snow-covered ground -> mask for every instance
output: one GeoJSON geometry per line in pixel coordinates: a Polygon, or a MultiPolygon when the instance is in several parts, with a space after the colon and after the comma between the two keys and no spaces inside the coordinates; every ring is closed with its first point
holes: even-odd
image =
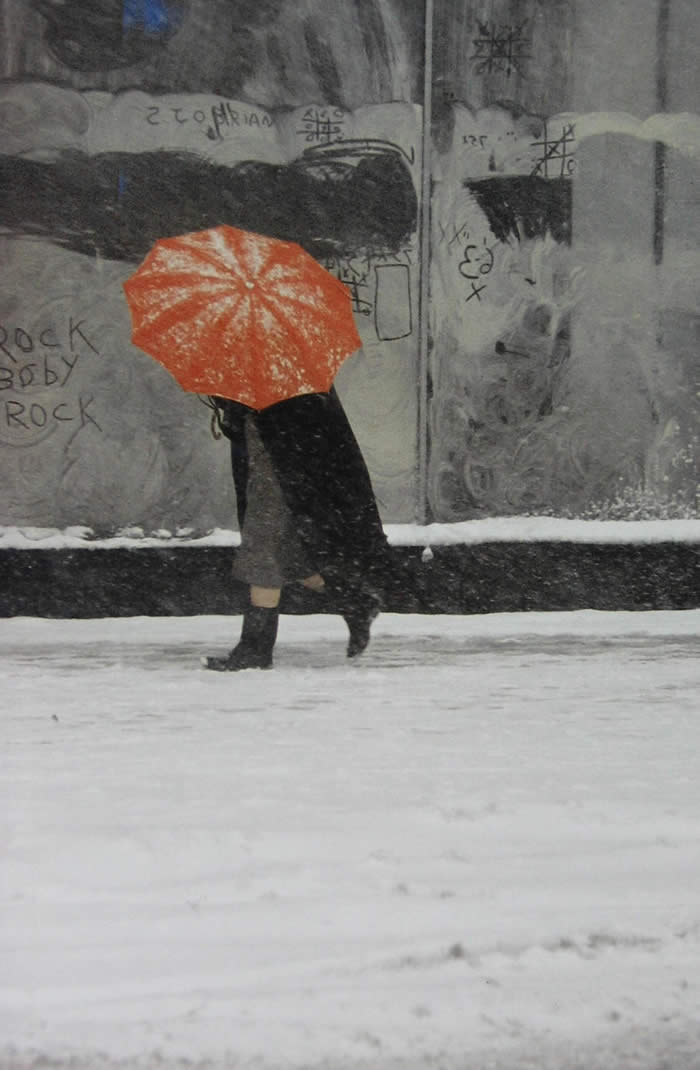
{"type": "Polygon", "coordinates": [[[700,1068],[700,611],[636,614],[587,612],[463,617],[381,616],[369,652],[355,664],[344,659],[345,628],[337,617],[283,617],[274,671],[210,674],[199,667],[199,655],[228,648],[239,622],[220,617],[75,621],[0,620],[0,683],[3,699],[0,747],[0,1064],[3,1068],[123,1066],[412,1070],[700,1068]]]}

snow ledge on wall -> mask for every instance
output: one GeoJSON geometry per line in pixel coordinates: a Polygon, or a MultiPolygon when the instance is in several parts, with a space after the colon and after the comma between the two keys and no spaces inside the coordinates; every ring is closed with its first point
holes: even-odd
{"type": "MultiPolygon", "coordinates": [[[[700,519],[653,520],[645,521],[611,521],[583,520],[543,517],[500,517],[446,524],[414,525],[408,524],[384,525],[390,544],[397,546],[469,545],[502,542],[559,542],[601,544],[700,543],[700,519]]],[[[198,547],[237,546],[240,542],[239,532],[219,528],[203,536],[197,536],[187,529],[172,532],[163,530],[147,535],[139,528],[130,528],[109,537],[99,537],[89,528],[73,527],[62,530],[27,526],[19,527],[0,527],[0,549],[39,549],[43,550],[172,548],[178,546],[198,547]]]]}

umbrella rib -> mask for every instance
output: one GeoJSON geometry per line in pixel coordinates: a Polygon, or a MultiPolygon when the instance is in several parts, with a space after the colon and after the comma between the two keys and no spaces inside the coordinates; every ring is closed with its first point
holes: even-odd
{"type": "MultiPolygon", "coordinates": [[[[311,309],[318,315],[318,307],[313,303],[305,302],[291,295],[285,295],[277,293],[273,299],[281,305],[292,306],[307,311],[311,309]]],[[[327,314],[328,318],[334,319],[326,304],[324,304],[324,310],[327,314]]]]}
{"type": "MultiPolygon", "coordinates": [[[[295,301],[293,297],[284,297],[280,295],[275,295],[275,301],[281,305],[286,304],[307,309],[309,305],[303,305],[303,302],[295,301]]],[[[288,327],[290,331],[294,333],[302,340],[302,344],[305,344],[306,340],[302,330],[293,323],[288,323],[288,327]]],[[[327,313],[324,326],[331,325],[337,322],[337,317],[332,314],[325,305],[324,307],[327,313]]],[[[361,341],[358,336],[357,344],[352,348],[347,351],[352,352],[361,346],[361,341]]],[[[351,316],[350,322],[355,326],[351,316]]]]}
{"type": "Polygon", "coordinates": [[[197,301],[208,301],[215,300],[226,293],[219,287],[214,288],[220,292],[213,293],[211,288],[195,290],[191,288],[187,290],[178,285],[178,280],[163,280],[163,285],[149,287],[145,306],[142,310],[143,314],[149,318],[149,328],[159,323],[163,317],[172,314],[179,315],[183,305],[197,301]],[[177,291],[168,298],[168,290],[177,291]],[[178,288],[183,292],[177,293],[178,288]]]}
{"type": "MultiPolygon", "coordinates": [[[[304,286],[319,285],[322,289],[330,287],[348,294],[348,287],[335,275],[302,249],[298,247],[307,260],[302,259],[291,265],[286,265],[277,258],[273,266],[280,265],[285,271],[294,270],[297,276],[289,280],[296,284],[300,283],[304,286]]],[[[270,262],[268,257],[265,267],[270,262]]]]}
{"type": "MultiPolygon", "coordinates": [[[[200,244],[184,244],[184,247],[188,254],[193,256],[197,260],[207,264],[224,273],[222,277],[226,277],[231,275],[235,275],[235,271],[241,271],[240,261],[236,257],[236,264],[235,268],[225,262],[220,253],[213,253],[200,244]]],[[[227,252],[232,253],[231,249],[227,247],[227,252]]]]}
{"type": "MultiPolygon", "coordinates": [[[[297,326],[292,323],[285,324],[285,328],[289,333],[294,335],[299,341],[302,353],[308,344],[308,341],[301,330],[297,326]]],[[[260,300],[272,313],[274,310],[267,299],[261,295],[260,300]]]]}
{"type": "MultiPolygon", "coordinates": [[[[271,247],[268,252],[268,254],[257,273],[255,277],[259,280],[263,280],[268,271],[276,266],[280,263],[278,250],[271,247]]],[[[279,243],[283,245],[288,243],[279,243]]]]}
{"type": "MultiPolygon", "coordinates": [[[[190,294],[179,301],[163,310],[151,321],[146,329],[147,335],[156,334],[164,334],[180,323],[185,324],[192,321],[200,312],[213,304],[219,304],[221,299],[235,299],[235,304],[222,309],[221,314],[228,314],[233,317],[241,300],[240,296],[224,293],[213,303],[211,293],[202,292],[194,295],[190,294]],[[187,308],[183,314],[183,303],[187,303],[187,308]]],[[[217,315],[217,321],[221,317],[217,315]]]]}
{"type": "Polygon", "coordinates": [[[235,319],[235,314],[243,300],[243,295],[236,295],[236,303],[232,309],[222,308],[217,315],[208,326],[208,333],[210,334],[218,328],[222,319],[227,318],[231,320],[235,319]]]}
{"type": "MultiPolygon", "coordinates": [[[[268,401],[266,392],[267,384],[265,378],[261,373],[262,362],[253,361],[251,365],[251,379],[254,379],[253,393],[258,401],[263,394],[268,401]]],[[[254,352],[259,346],[260,352],[265,352],[265,337],[263,332],[261,332],[260,325],[256,317],[254,317],[251,326],[251,334],[257,341],[258,345],[251,346],[254,352]]]]}
{"type": "MultiPolygon", "coordinates": [[[[265,399],[265,404],[256,404],[252,406],[261,409],[288,396],[294,396],[297,386],[302,379],[293,362],[288,365],[287,372],[296,371],[296,384],[287,384],[291,389],[282,391],[281,396],[273,396],[270,382],[265,372],[266,360],[270,354],[270,340],[262,323],[259,316],[254,314],[251,318],[248,329],[247,348],[249,356],[253,354],[248,367],[248,376],[252,384],[252,393],[259,403],[261,397],[265,399]]],[[[266,308],[270,309],[269,303],[258,293],[257,298],[258,305],[264,304],[266,308]]]]}
{"type": "Polygon", "coordinates": [[[158,269],[145,274],[141,276],[151,289],[181,284],[190,286],[194,283],[201,283],[205,280],[211,283],[219,283],[223,285],[230,285],[230,278],[227,274],[220,272],[211,275],[202,273],[198,268],[193,266],[191,269],[183,268],[176,271],[169,269],[162,270],[158,269]]]}
{"type": "MultiPolygon", "coordinates": [[[[196,352],[200,354],[216,353],[226,355],[226,351],[221,342],[221,334],[217,333],[222,319],[228,318],[230,310],[226,308],[221,308],[218,314],[209,320],[197,339],[196,352]]],[[[206,366],[197,366],[187,369],[188,388],[198,393],[217,393],[226,396],[225,389],[222,389],[221,382],[215,384],[211,378],[212,372],[217,366],[217,360],[209,360],[206,366]]],[[[167,369],[172,372],[172,350],[168,357],[162,361],[167,369]]],[[[219,369],[225,373],[224,361],[219,357],[219,369]]],[[[236,360],[239,354],[234,354],[236,360]]]]}

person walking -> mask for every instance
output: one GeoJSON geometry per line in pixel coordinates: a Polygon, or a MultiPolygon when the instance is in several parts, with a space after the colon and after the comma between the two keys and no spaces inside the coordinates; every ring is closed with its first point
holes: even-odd
{"type": "Polygon", "coordinates": [[[281,590],[285,583],[300,582],[318,597],[320,610],[342,614],[348,628],[347,657],[354,658],[369,644],[371,624],[381,609],[384,581],[392,570],[390,554],[365,462],[337,394],[333,388],[329,392],[303,395],[257,411],[231,400],[214,396],[209,399],[221,432],[229,439],[241,540],[233,565],[233,577],[249,586],[249,597],[239,641],[227,655],[204,657],[205,668],[223,672],[272,667],[278,625],[281,590]]]}

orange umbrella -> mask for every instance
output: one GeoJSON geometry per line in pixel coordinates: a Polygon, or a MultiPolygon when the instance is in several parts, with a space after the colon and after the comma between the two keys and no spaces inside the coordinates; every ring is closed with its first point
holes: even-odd
{"type": "Polygon", "coordinates": [[[328,391],[343,360],[362,345],[354,322],[349,290],[298,245],[223,225],[208,230],[160,240],[124,286],[132,320],[132,342],[162,364],[186,391],[229,398],[258,410],[297,395],[328,391]]]}

